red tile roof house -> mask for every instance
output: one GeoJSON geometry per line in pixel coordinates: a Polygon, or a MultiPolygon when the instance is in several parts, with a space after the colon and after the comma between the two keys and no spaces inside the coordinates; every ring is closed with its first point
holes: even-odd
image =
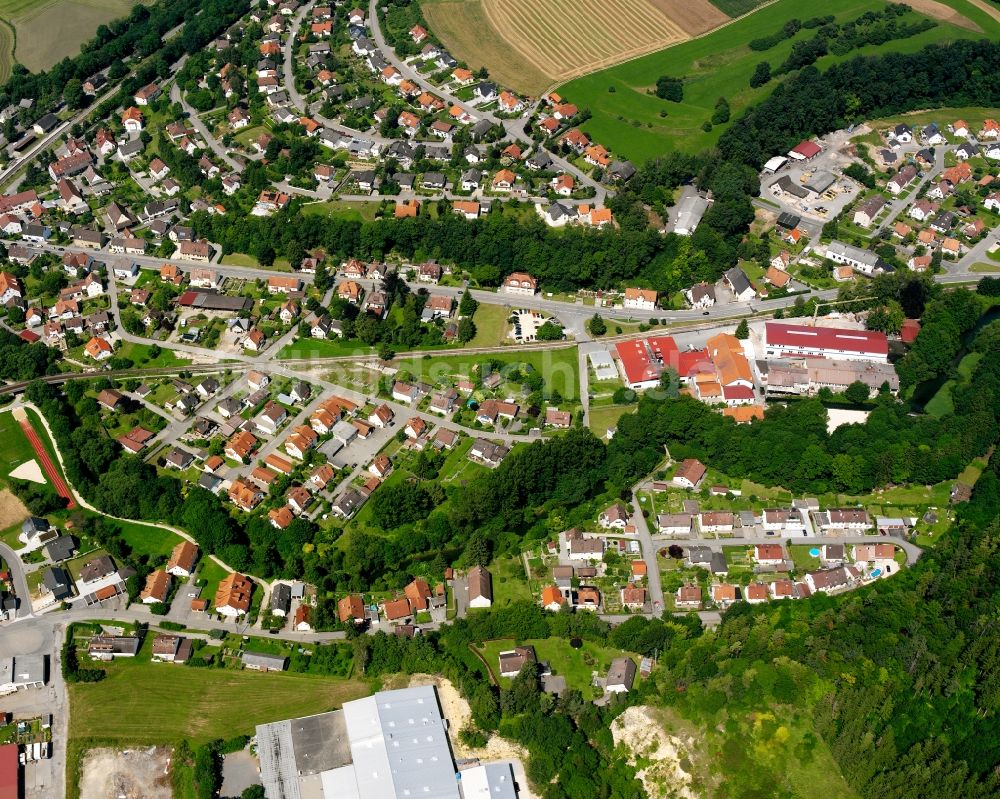
{"type": "Polygon", "coordinates": [[[624,607],[637,610],[640,610],[645,606],[646,594],[645,588],[636,586],[630,583],[625,587],[621,589],[621,602],[624,607]]]}
{"type": "Polygon", "coordinates": [[[172,581],[171,575],[167,572],[162,570],[157,570],[152,572],[148,575],[145,587],[140,593],[140,598],[144,604],[165,603],[168,597],[172,581]]]}
{"type": "Polygon", "coordinates": [[[785,558],[781,544],[757,544],[754,549],[754,560],[758,565],[767,566],[783,566],[785,558]]]}
{"type": "Polygon", "coordinates": [[[697,585],[689,585],[683,585],[677,589],[675,600],[675,607],[679,609],[688,610],[697,610],[701,608],[702,604],[702,599],[701,588],[697,585]]]}
{"type": "Polygon", "coordinates": [[[383,604],[383,612],[387,621],[394,622],[400,621],[408,618],[411,614],[411,609],[409,601],[404,597],[391,600],[386,600],[383,604]]]}
{"type": "Polygon", "coordinates": [[[684,488],[693,489],[697,488],[703,479],[707,470],[701,462],[696,459],[685,459],[678,468],[673,479],[676,484],[684,488]]]}
{"type": "Polygon", "coordinates": [[[188,541],[182,541],[174,547],[167,565],[166,570],[173,575],[181,577],[187,577],[193,573],[199,550],[197,545],[188,541]]]}
{"type": "Polygon", "coordinates": [[[416,578],[404,588],[404,593],[408,601],[413,612],[422,611],[429,609],[429,600],[431,596],[431,591],[427,581],[422,578],[416,578]]]}
{"type": "Polygon", "coordinates": [[[736,586],[731,584],[718,584],[712,586],[712,598],[715,603],[724,608],[737,601],[738,595],[736,586]]]}

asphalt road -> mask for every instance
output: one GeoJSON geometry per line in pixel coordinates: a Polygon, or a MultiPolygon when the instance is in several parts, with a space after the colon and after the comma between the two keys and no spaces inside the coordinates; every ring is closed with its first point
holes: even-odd
{"type": "Polygon", "coordinates": [[[0,542],[0,559],[5,561],[11,574],[13,584],[19,603],[16,615],[17,620],[29,618],[33,615],[31,606],[30,595],[25,573],[22,562],[13,549],[0,542]]]}

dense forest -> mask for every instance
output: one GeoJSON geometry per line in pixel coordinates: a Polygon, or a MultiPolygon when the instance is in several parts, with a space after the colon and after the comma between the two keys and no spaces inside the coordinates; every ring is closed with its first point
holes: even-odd
{"type": "Polygon", "coordinates": [[[839,129],[868,118],[880,118],[903,112],[940,106],[975,106],[990,108],[1000,104],[1000,42],[960,40],[947,45],[930,45],[915,53],[890,53],[876,57],[862,57],[839,63],[822,72],[812,66],[804,68],[779,84],[768,98],[747,110],[719,139],[719,149],[724,159],[758,168],[772,155],[786,152],[803,138],[839,129]]]}

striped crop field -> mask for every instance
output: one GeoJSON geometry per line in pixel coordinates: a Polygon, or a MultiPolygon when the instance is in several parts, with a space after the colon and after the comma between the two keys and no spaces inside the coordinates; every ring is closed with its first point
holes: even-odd
{"type": "Polygon", "coordinates": [[[475,68],[484,64],[496,80],[524,93],[535,94],[556,83],[687,40],[726,22],[729,18],[706,0],[426,0],[421,6],[433,30],[457,55],[475,68]]]}

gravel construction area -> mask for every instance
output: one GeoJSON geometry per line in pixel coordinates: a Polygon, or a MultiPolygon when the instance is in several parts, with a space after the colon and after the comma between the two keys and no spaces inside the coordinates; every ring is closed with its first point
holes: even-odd
{"type": "Polygon", "coordinates": [[[471,711],[468,703],[449,680],[427,674],[413,674],[409,682],[409,686],[435,685],[442,711],[449,724],[449,736],[455,757],[459,759],[478,758],[484,761],[519,759],[526,763],[528,754],[522,747],[495,734],[490,737],[485,747],[470,748],[460,740],[459,734],[463,728],[471,724],[471,711]]]}
{"type": "Polygon", "coordinates": [[[611,730],[615,745],[623,744],[630,753],[630,761],[634,766],[640,759],[645,766],[636,772],[650,799],[699,799],[691,789],[692,775],[682,769],[680,763],[687,755],[687,747],[681,739],[667,734],[656,717],[653,709],[646,706],[634,706],[628,708],[612,722],[611,730]]]}
{"type": "Polygon", "coordinates": [[[0,529],[6,529],[21,522],[30,515],[28,510],[22,502],[8,489],[5,488],[0,491],[0,529]]]}
{"type": "Polygon", "coordinates": [[[89,750],[82,766],[82,776],[80,784],[80,799],[172,799],[172,790],[170,772],[170,749],[163,747],[151,747],[142,749],[122,750],[103,748],[89,750]]]}

